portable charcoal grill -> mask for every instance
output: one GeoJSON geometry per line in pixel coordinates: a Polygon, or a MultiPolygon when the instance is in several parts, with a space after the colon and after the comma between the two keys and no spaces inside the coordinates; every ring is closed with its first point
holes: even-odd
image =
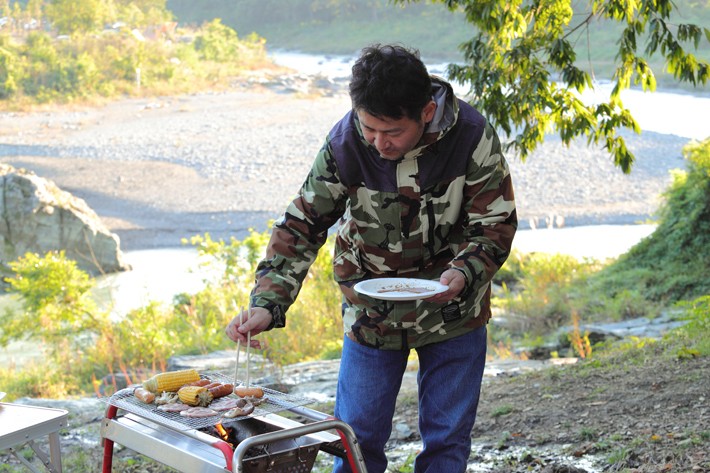
{"type": "MultiPolygon", "coordinates": [[[[259,405],[251,415],[229,419],[216,416],[201,418],[186,418],[178,414],[160,411],[155,406],[142,403],[133,396],[132,387],[118,392],[106,400],[108,406],[101,427],[101,435],[104,447],[103,473],[111,473],[114,442],[185,473],[216,473],[233,472],[256,473],[268,472],[279,473],[310,473],[319,451],[346,458],[355,472],[366,473],[366,468],[354,432],[348,424],[304,406],[312,401],[264,388],[266,402],[259,405]],[[277,414],[284,411],[289,411],[313,421],[304,424],[277,414]]],[[[225,382],[226,378],[218,374],[207,375],[211,380],[225,382]]]]}

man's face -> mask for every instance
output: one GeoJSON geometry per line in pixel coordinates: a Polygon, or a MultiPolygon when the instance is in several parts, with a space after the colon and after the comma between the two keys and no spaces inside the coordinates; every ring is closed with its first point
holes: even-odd
{"type": "Polygon", "coordinates": [[[424,109],[420,120],[414,120],[406,116],[398,119],[383,117],[378,118],[362,110],[357,110],[357,114],[364,137],[368,143],[375,147],[383,159],[396,160],[416,147],[423,135],[426,123],[430,121],[433,116],[436,106],[432,100],[424,109]]]}

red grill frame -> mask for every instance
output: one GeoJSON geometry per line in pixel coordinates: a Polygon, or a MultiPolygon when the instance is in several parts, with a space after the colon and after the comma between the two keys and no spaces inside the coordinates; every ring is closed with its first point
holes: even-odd
{"type": "MultiPolygon", "coordinates": [[[[225,466],[218,469],[211,463],[204,466],[203,471],[244,472],[243,463],[246,451],[253,446],[265,445],[285,439],[301,439],[311,435],[330,435],[327,431],[335,430],[340,438],[345,455],[353,471],[357,473],[367,473],[363,457],[353,430],[347,423],[318,411],[300,406],[296,406],[287,410],[313,421],[312,423],[302,424],[290,421],[287,427],[277,431],[253,436],[244,440],[234,449],[225,441],[194,429],[176,430],[167,426],[160,426],[164,429],[169,429],[172,435],[184,436],[187,441],[198,441],[218,450],[224,458],[225,466]]],[[[118,418],[119,407],[109,403],[102,426],[102,440],[104,448],[102,473],[111,473],[115,440],[122,435],[132,435],[150,437],[152,435],[149,425],[152,421],[135,412],[129,412],[130,420],[136,424],[145,427],[145,432],[133,431],[118,418]]],[[[138,444],[128,448],[160,462],[147,447],[143,448],[138,444]]],[[[182,451],[178,447],[165,447],[173,448],[176,454],[182,451]]],[[[268,414],[268,416],[287,420],[274,414],[268,414]]]]}

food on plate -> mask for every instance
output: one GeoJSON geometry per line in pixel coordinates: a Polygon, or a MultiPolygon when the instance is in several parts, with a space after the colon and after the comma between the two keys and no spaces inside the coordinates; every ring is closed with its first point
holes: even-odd
{"type": "Polygon", "coordinates": [[[155,394],[158,394],[166,391],[170,392],[174,392],[186,384],[198,381],[201,379],[199,373],[193,369],[187,369],[185,370],[181,370],[169,372],[159,373],[154,376],[143,383],[143,388],[155,394]]]}
{"type": "Polygon", "coordinates": [[[191,406],[207,406],[212,402],[213,396],[207,388],[202,386],[183,386],[177,391],[180,401],[191,406]]]}
{"type": "Polygon", "coordinates": [[[191,408],[192,406],[185,404],[177,402],[178,403],[171,403],[158,406],[157,409],[164,412],[180,412],[191,408]]]}
{"type": "Polygon", "coordinates": [[[141,387],[137,387],[133,392],[134,396],[143,403],[150,404],[154,402],[156,398],[155,394],[141,387]]]}
{"type": "Polygon", "coordinates": [[[212,409],[205,407],[192,407],[182,411],[180,411],[180,415],[186,417],[197,418],[210,417],[218,414],[218,412],[212,409]]]}
{"type": "Polygon", "coordinates": [[[207,386],[207,390],[208,389],[212,395],[214,399],[216,399],[232,394],[234,389],[234,385],[230,384],[217,383],[217,385],[212,387],[207,386]]]}
{"type": "Polygon", "coordinates": [[[411,286],[398,284],[398,285],[387,287],[383,287],[377,290],[378,293],[397,292],[407,292],[409,293],[420,294],[433,291],[436,289],[432,288],[423,286],[411,286]]]}
{"type": "Polygon", "coordinates": [[[256,387],[251,387],[249,388],[242,386],[234,388],[234,393],[238,396],[243,398],[248,397],[260,398],[264,396],[264,392],[262,388],[256,387]]]}
{"type": "Polygon", "coordinates": [[[175,403],[179,402],[179,397],[176,392],[164,392],[155,397],[155,404],[159,406],[162,405],[175,403]]]}
{"type": "Polygon", "coordinates": [[[253,412],[255,408],[254,404],[243,398],[237,400],[237,405],[223,414],[223,417],[231,418],[249,415],[253,412]]]}

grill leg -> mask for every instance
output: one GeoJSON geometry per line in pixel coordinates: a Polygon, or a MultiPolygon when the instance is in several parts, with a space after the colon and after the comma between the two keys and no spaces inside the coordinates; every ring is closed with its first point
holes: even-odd
{"type": "Polygon", "coordinates": [[[363,457],[355,434],[351,427],[346,423],[334,417],[318,411],[302,406],[297,406],[289,409],[290,411],[315,421],[322,421],[326,420],[335,422],[335,429],[343,442],[345,453],[352,471],[360,473],[367,473],[363,457]]]}
{"type": "MultiPolygon", "coordinates": [[[[104,452],[102,468],[102,473],[111,473],[112,469],[112,461],[113,453],[114,441],[109,439],[104,438],[102,440],[104,448],[104,452]]],[[[118,408],[110,404],[107,409],[105,417],[108,419],[114,419],[116,416],[118,408]]]]}
{"type": "Polygon", "coordinates": [[[335,418],[332,418],[328,420],[320,421],[289,429],[266,433],[247,438],[238,444],[234,452],[232,466],[234,473],[239,473],[243,472],[242,465],[242,461],[247,450],[251,447],[257,445],[261,445],[280,440],[289,439],[317,432],[334,429],[337,430],[342,440],[346,443],[347,456],[353,471],[357,473],[367,473],[364,459],[354,432],[348,424],[335,418]]]}

